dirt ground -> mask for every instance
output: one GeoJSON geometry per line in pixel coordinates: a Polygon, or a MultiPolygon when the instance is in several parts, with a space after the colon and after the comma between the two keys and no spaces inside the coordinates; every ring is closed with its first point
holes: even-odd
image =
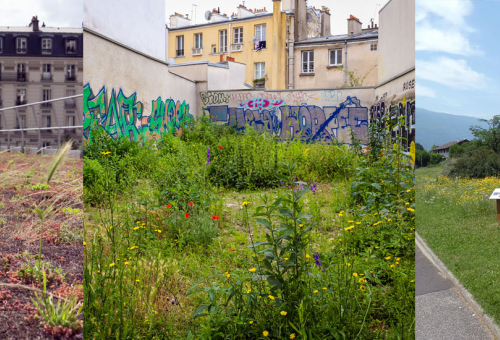
{"type": "MultiPolygon", "coordinates": [[[[37,260],[39,251],[39,240],[42,222],[36,210],[37,206],[44,212],[43,225],[42,259],[46,266],[53,267],[48,275],[47,292],[70,300],[76,298],[79,304],[83,299],[83,254],[82,235],[83,231],[82,176],[82,159],[66,159],[57,170],[47,186],[46,181],[49,169],[54,160],[54,156],[46,156],[0,153],[0,339],[57,339],[44,329],[36,315],[36,309],[31,299],[35,297],[35,290],[44,285],[34,277],[24,274],[20,269],[26,268],[28,261],[33,267],[37,260]]],[[[69,339],[83,339],[81,330],[78,334],[72,334],[69,339]]]]}

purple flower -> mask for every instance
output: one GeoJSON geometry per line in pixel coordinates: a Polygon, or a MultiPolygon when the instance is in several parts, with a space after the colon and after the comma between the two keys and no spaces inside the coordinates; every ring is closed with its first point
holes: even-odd
{"type": "Polygon", "coordinates": [[[208,148],[207,151],[207,161],[206,165],[209,165],[210,161],[210,148],[208,148]]]}
{"type": "Polygon", "coordinates": [[[316,260],[316,265],[320,267],[322,264],[322,262],[320,260],[320,256],[318,252],[314,252],[313,258],[316,260]]]}
{"type": "Polygon", "coordinates": [[[310,187],[313,194],[315,194],[316,190],[316,185],[314,184],[312,185],[310,186],[312,187],[310,187]]]}

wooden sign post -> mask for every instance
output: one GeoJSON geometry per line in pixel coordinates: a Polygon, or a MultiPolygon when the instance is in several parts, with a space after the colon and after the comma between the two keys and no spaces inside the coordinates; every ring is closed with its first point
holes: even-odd
{"type": "Polygon", "coordinates": [[[500,224],[500,188],[496,188],[490,197],[490,199],[495,200],[496,200],[497,212],[497,223],[500,224]]]}

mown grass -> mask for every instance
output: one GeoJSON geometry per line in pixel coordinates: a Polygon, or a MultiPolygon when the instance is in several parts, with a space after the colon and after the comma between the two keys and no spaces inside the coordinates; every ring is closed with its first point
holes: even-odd
{"type": "Polygon", "coordinates": [[[496,204],[488,198],[495,188],[500,187],[500,178],[490,178],[474,180],[464,179],[452,179],[440,175],[440,167],[422,168],[416,171],[417,231],[437,255],[484,309],[486,313],[494,318],[496,322],[500,322],[500,287],[497,283],[500,270],[500,238],[499,227],[496,223],[496,204]]]}

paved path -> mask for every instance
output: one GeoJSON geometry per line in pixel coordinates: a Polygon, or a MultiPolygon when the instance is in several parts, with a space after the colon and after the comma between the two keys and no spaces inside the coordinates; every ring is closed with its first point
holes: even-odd
{"type": "Polygon", "coordinates": [[[496,339],[488,328],[478,316],[471,306],[467,303],[453,283],[426,255],[427,251],[421,248],[417,241],[416,254],[416,323],[415,327],[416,333],[415,340],[485,340],[496,339]]]}

